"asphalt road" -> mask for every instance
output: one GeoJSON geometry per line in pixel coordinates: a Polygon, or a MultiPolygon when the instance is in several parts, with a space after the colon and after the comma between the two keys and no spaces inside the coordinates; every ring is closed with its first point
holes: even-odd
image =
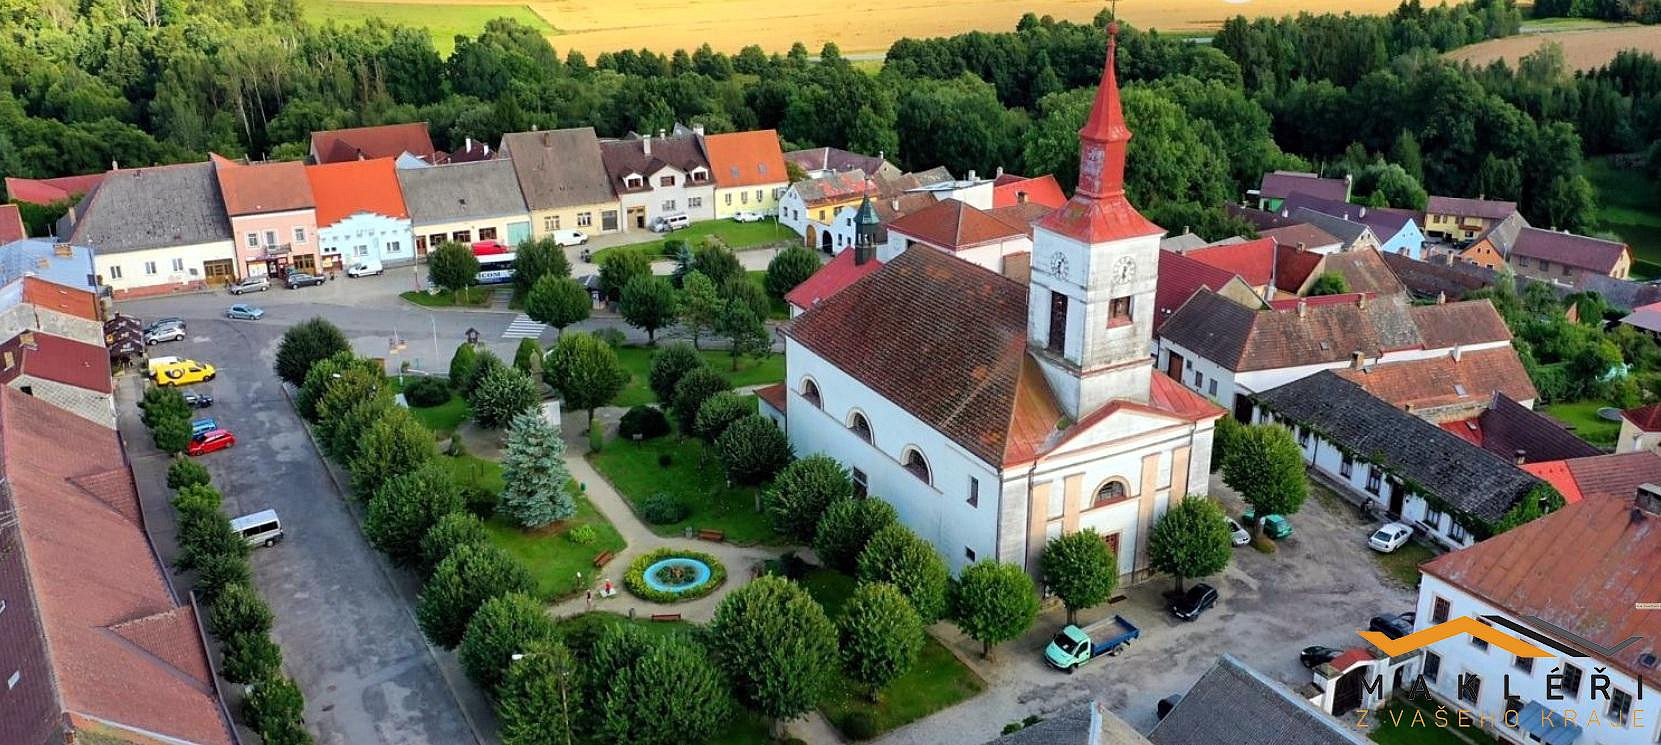
{"type": "MultiPolygon", "coordinates": [[[[218,367],[218,379],[188,389],[213,394],[217,404],[202,411],[236,434],[238,445],[199,459],[210,469],[231,516],[275,508],[288,538],[272,549],[256,549],[252,556],[256,585],[275,612],[274,636],[284,651],[285,667],[307,696],[306,718],[319,743],[330,745],[457,745],[477,742],[456,692],[472,707],[479,707],[478,694],[456,675],[452,656],[432,652],[413,621],[409,578],[394,576],[359,534],[358,524],[306,434],[271,368],[282,324],[211,319],[204,309],[222,307],[224,296],[195,296],[122,304],[122,311],[143,316],[149,312],[131,306],[156,305],[189,319],[189,340],[156,347],[158,353],[177,354],[209,362],[218,367]]],[[[152,447],[134,406],[146,383],[131,373],[119,380],[120,418],[150,521],[165,559],[176,553],[172,516],[164,484],[166,457],[152,447]]],[[[318,304],[268,303],[273,316],[300,318],[318,312],[318,304]]]]}

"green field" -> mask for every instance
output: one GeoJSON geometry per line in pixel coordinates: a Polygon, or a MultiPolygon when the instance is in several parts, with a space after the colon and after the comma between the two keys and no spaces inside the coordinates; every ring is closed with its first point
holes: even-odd
{"type": "MultiPolygon", "coordinates": [[[[785,357],[781,354],[772,354],[763,359],[741,356],[736,373],[732,368],[732,358],[726,350],[705,349],[701,354],[709,366],[726,377],[732,386],[739,387],[783,382],[785,375],[785,357]]],[[[630,381],[612,402],[613,406],[628,407],[656,402],[655,397],[648,384],[648,376],[654,347],[627,345],[616,350],[620,364],[631,376],[630,381]]]]}
{"type": "Polygon", "coordinates": [[[1598,191],[1598,231],[1616,234],[1631,246],[1634,256],[1633,274],[1638,278],[1661,278],[1661,187],[1641,170],[1616,168],[1609,157],[1587,158],[1582,171],[1598,191]]]}
{"type": "Polygon", "coordinates": [[[758,489],[754,487],[729,486],[716,455],[706,450],[701,440],[667,435],[639,442],[617,439],[609,441],[602,452],[588,456],[598,470],[636,510],[649,497],[661,493],[673,494],[691,507],[687,519],[668,525],[648,525],[658,535],[681,535],[688,528],[724,531],[727,541],[742,544],[781,544],[785,540],[774,531],[768,517],[755,509],[758,489]],[[670,458],[669,466],[660,465],[660,458],[666,455],[670,458]]]}
{"type": "Polygon", "coordinates": [[[439,54],[447,57],[453,49],[455,35],[477,35],[492,18],[507,17],[548,34],[558,32],[526,5],[504,4],[483,5],[380,2],[356,2],[349,0],[301,0],[303,18],[310,23],[321,25],[331,22],[342,24],[360,23],[371,17],[393,24],[427,29],[439,54]]]}
{"type": "Polygon", "coordinates": [[[772,220],[749,223],[741,223],[728,219],[718,219],[695,223],[683,229],[663,234],[652,240],[612,247],[595,252],[591,260],[597,263],[608,254],[624,250],[643,250],[655,258],[673,258],[665,252],[665,243],[669,240],[682,240],[694,247],[705,238],[712,236],[719,238],[727,247],[736,251],[764,246],[786,240],[794,242],[798,239],[791,230],[784,228],[772,220]]]}

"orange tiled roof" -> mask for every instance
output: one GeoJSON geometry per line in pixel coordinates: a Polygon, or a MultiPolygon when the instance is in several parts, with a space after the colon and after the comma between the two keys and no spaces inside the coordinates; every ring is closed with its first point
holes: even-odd
{"type": "Polygon", "coordinates": [[[947,199],[892,221],[887,227],[890,232],[897,232],[927,243],[951,250],[960,250],[988,244],[1027,234],[1026,226],[1018,226],[956,199],[947,199]]]}
{"type": "Polygon", "coordinates": [[[1275,244],[1273,238],[1261,238],[1232,244],[1224,244],[1191,250],[1182,254],[1188,258],[1239,276],[1250,285],[1257,287],[1269,284],[1275,269],[1275,244]]]}
{"type": "Polygon", "coordinates": [[[1538,395],[1514,349],[1505,346],[1462,353],[1457,361],[1449,354],[1430,358],[1393,362],[1337,371],[1340,376],[1360,385],[1373,395],[1398,407],[1410,406],[1417,409],[1467,402],[1488,402],[1496,391],[1516,401],[1533,401],[1538,395]]]}
{"type": "Polygon", "coordinates": [[[393,159],[388,158],[307,166],[305,170],[316,204],[316,220],[319,228],[326,227],[359,212],[371,212],[389,217],[404,218],[408,217],[393,159]]]}
{"type": "Polygon", "coordinates": [[[783,183],[788,180],[784,159],[776,130],[762,130],[709,135],[703,138],[704,147],[716,185],[723,188],[783,183]]]}
{"type": "Polygon", "coordinates": [[[999,208],[1019,204],[1024,196],[1026,203],[1037,204],[1054,209],[1060,208],[1068,199],[1052,174],[1032,178],[1012,177],[1006,174],[998,177],[994,184],[993,197],[993,208],[999,208]]]}
{"type": "Polygon", "coordinates": [[[305,166],[298,162],[281,162],[253,165],[243,165],[231,161],[215,160],[215,171],[228,215],[237,216],[307,209],[315,206],[305,166]]]}

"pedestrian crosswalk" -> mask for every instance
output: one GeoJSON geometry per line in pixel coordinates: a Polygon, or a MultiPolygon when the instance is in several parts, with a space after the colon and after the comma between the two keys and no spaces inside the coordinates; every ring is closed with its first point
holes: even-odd
{"type": "Polygon", "coordinates": [[[507,327],[500,338],[509,339],[539,338],[546,330],[547,326],[533,320],[527,314],[519,314],[507,327]]]}

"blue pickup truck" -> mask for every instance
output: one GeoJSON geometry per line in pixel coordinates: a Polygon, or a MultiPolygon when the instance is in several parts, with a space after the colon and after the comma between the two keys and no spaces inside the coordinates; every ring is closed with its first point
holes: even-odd
{"type": "Polygon", "coordinates": [[[1140,636],[1140,629],[1120,615],[1114,615],[1083,627],[1070,624],[1057,633],[1045,650],[1045,662],[1056,669],[1072,672],[1083,663],[1098,657],[1115,655],[1129,647],[1132,642],[1140,636]]]}

